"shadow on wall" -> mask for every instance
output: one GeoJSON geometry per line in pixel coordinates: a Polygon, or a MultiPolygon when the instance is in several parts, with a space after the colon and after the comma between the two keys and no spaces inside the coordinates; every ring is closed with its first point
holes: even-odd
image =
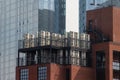
{"type": "Polygon", "coordinates": [[[94,76],[95,76],[94,72],[92,68],[82,67],[72,67],[71,72],[72,70],[71,74],[71,78],[73,78],[70,80],[81,80],[79,79],[84,80],[94,80],[94,76]]]}

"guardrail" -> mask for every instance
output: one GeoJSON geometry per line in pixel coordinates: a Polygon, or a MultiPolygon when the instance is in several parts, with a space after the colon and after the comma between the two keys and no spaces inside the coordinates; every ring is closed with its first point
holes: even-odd
{"type": "Polygon", "coordinates": [[[83,49],[90,49],[90,41],[78,39],[72,38],[57,39],[55,39],[49,38],[51,39],[44,38],[38,37],[40,38],[27,39],[19,40],[18,43],[18,48],[20,49],[24,48],[28,48],[42,46],[46,46],[51,45],[49,46],[63,47],[77,47],[83,49]]]}

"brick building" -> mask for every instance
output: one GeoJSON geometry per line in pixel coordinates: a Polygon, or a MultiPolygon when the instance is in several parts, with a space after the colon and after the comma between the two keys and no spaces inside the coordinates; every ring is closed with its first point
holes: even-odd
{"type": "MultiPolygon", "coordinates": [[[[61,47],[61,46],[57,47],[53,45],[54,46],[47,46],[27,48],[20,48],[18,51],[18,65],[16,69],[16,80],[82,80],[119,80],[120,78],[119,73],[120,75],[120,39],[119,35],[120,33],[119,29],[120,31],[119,25],[120,27],[120,8],[116,7],[104,7],[106,8],[95,9],[97,10],[92,10],[87,12],[87,32],[90,34],[92,47],[91,48],[87,48],[87,47],[82,48],[82,46],[72,46],[74,45],[61,47]],[[25,54],[26,56],[26,58],[21,58],[21,53],[23,57],[25,54]],[[43,57],[42,55],[42,51],[43,52],[45,53],[43,57]],[[45,58],[42,60],[38,58],[40,58],[45,58]],[[70,54],[74,52],[75,54],[70,54]],[[77,54],[80,54],[76,56],[75,55],[77,54]],[[62,55],[60,54],[63,53],[62,55]],[[30,57],[30,62],[29,60],[30,57]]],[[[87,39],[79,41],[84,41],[79,44],[86,42],[87,39]]]]}
{"type": "Polygon", "coordinates": [[[97,10],[92,10],[87,12],[87,30],[91,35],[91,42],[93,43],[92,45],[93,67],[95,73],[94,80],[119,80],[120,78],[119,74],[120,68],[120,35],[119,37],[120,31],[120,8],[118,7],[104,7],[106,8],[95,9],[97,10]]]}

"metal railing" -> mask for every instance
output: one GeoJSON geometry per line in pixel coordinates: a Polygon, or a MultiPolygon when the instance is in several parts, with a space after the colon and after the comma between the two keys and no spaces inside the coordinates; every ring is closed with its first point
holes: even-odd
{"type": "Polygon", "coordinates": [[[27,39],[19,40],[18,43],[18,48],[20,49],[24,48],[28,48],[42,46],[49,46],[64,47],[77,47],[83,49],[90,49],[90,41],[77,39],[73,38],[66,38],[62,39],[58,38],[59,39],[55,39],[49,38],[51,39],[44,38],[38,37],[40,38],[27,39]]]}
{"type": "Polygon", "coordinates": [[[18,57],[16,61],[17,61],[16,64],[17,62],[17,66],[28,66],[37,64],[41,64],[44,63],[42,64],[47,63],[52,63],[63,64],[67,65],[68,64],[78,65],[86,67],[88,66],[87,61],[87,59],[82,59],[78,58],[80,59],[76,58],[71,58],[73,57],[69,58],[71,57],[65,57],[67,58],[60,57],[55,60],[52,60],[52,59],[48,57],[44,57],[40,58],[40,57],[33,59],[28,58],[24,57],[22,57],[18,59],[18,57]],[[19,64],[18,62],[19,60],[19,64]]]}

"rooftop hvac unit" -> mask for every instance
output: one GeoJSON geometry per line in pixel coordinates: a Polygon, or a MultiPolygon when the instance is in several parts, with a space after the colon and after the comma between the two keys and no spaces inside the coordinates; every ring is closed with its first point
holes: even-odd
{"type": "Polygon", "coordinates": [[[57,41],[56,40],[52,40],[52,46],[57,46],[56,43],[57,45],[57,41]]]}
{"type": "Polygon", "coordinates": [[[71,50],[70,53],[70,57],[75,57],[76,56],[75,51],[71,50]]]}
{"type": "Polygon", "coordinates": [[[45,39],[41,39],[39,40],[40,46],[45,46],[45,39]]]}
{"type": "Polygon", "coordinates": [[[31,34],[30,35],[30,39],[34,39],[35,37],[35,35],[31,34]]]}
{"type": "Polygon", "coordinates": [[[74,37],[75,39],[79,39],[79,34],[76,32],[74,32],[74,37]]]}
{"type": "Polygon", "coordinates": [[[26,39],[30,39],[30,34],[28,33],[26,34],[24,34],[23,38],[26,39]]]}
{"type": "Polygon", "coordinates": [[[39,32],[36,32],[36,33],[35,37],[38,38],[39,36],[39,32]]]}
{"type": "Polygon", "coordinates": [[[45,41],[45,45],[50,45],[50,39],[46,39],[45,41]]]}
{"type": "Polygon", "coordinates": [[[87,37],[85,33],[81,33],[83,34],[80,34],[80,40],[86,40],[86,36],[87,37]]]}
{"type": "Polygon", "coordinates": [[[45,38],[45,31],[40,31],[39,33],[39,37],[44,38],[45,38]]]}
{"type": "Polygon", "coordinates": [[[81,52],[81,57],[82,59],[86,59],[86,52],[81,52]]]}
{"type": "Polygon", "coordinates": [[[62,40],[61,44],[62,42],[62,46],[63,48],[65,44],[64,40],[65,42],[65,35],[61,35],[61,42],[62,40]]]}
{"type": "Polygon", "coordinates": [[[78,38],[76,41],[76,47],[79,47],[79,42],[80,42],[78,38]]]}
{"type": "Polygon", "coordinates": [[[82,49],[86,49],[87,43],[85,40],[81,40],[80,43],[80,48],[82,49]]]}
{"type": "Polygon", "coordinates": [[[30,43],[29,45],[29,39],[25,39],[24,42],[24,48],[29,48],[30,43]]]}
{"type": "Polygon", "coordinates": [[[89,49],[90,49],[90,41],[87,41],[86,44],[86,48],[89,49]]]}
{"type": "Polygon", "coordinates": [[[56,39],[61,39],[62,38],[61,34],[57,34],[56,39]]]}
{"type": "Polygon", "coordinates": [[[52,33],[52,40],[57,40],[57,34],[56,33],[52,33]]]}
{"type": "Polygon", "coordinates": [[[76,64],[76,58],[71,58],[71,64],[76,64]]]}
{"type": "Polygon", "coordinates": [[[87,38],[87,41],[90,41],[90,35],[88,34],[86,34],[87,38]]]}
{"type": "Polygon", "coordinates": [[[46,39],[50,39],[50,32],[46,31],[45,33],[45,37],[46,39]]]}
{"type": "Polygon", "coordinates": [[[34,41],[35,43],[34,39],[30,39],[30,47],[35,47],[35,44],[34,41]]]}
{"type": "Polygon", "coordinates": [[[80,58],[79,51],[75,51],[76,57],[79,58],[80,58]]]}
{"type": "Polygon", "coordinates": [[[68,38],[68,34],[70,33],[66,32],[64,36],[64,38],[68,38]]]}
{"type": "Polygon", "coordinates": [[[70,38],[74,38],[74,32],[70,31],[68,34],[70,38]]]}
{"type": "Polygon", "coordinates": [[[68,41],[68,38],[65,38],[64,41],[63,45],[64,43],[64,47],[67,47],[69,45],[67,44],[71,42],[68,41]]]}
{"type": "Polygon", "coordinates": [[[73,39],[72,38],[69,42],[70,45],[68,46],[75,47],[75,40],[73,39]]]}

